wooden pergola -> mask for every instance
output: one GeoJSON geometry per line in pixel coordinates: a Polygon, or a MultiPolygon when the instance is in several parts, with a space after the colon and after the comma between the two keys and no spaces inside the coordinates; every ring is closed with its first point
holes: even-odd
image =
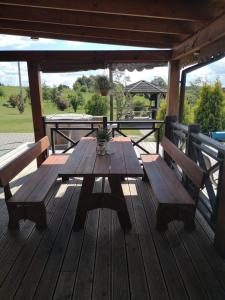
{"type": "MultiPolygon", "coordinates": [[[[0,51],[0,61],[27,61],[35,138],[36,142],[45,135],[42,117],[42,101],[40,79],[40,72],[57,72],[76,71],[81,67],[87,69],[105,68],[114,63],[153,63],[157,66],[168,62],[169,66],[168,71],[168,116],[177,116],[179,109],[179,84],[181,68],[187,65],[201,63],[220,56],[225,52],[225,0],[202,0],[196,1],[192,0],[186,1],[173,0],[165,1],[133,0],[95,1],[91,0],[81,1],[58,0],[54,1],[9,0],[0,2],[0,34],[6,34],[28,36],[34,38],[50,38],[77,41],[156,48],[156,50],[126,51],[0,51]]],[[[225,209],[225,183],[221,193],[220,211],[221,225],[216,235],[221,237],[218,243],[221,253],[225,253],[225,242],[223,237],[225,233],[225,223],[222,219],[225,209]]]]}

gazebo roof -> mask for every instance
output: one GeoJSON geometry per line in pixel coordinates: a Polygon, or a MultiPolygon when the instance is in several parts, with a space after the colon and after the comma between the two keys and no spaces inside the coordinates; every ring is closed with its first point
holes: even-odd
{"type": "Polygon", "coordinates": [[[150,83],[144,80],[141,80],[139,81],[126,86],[125,89],[126,92],[133,93],[165,93],[168,91],[165,89],[160,87],[155,85],[155,84],[150,83]]]}

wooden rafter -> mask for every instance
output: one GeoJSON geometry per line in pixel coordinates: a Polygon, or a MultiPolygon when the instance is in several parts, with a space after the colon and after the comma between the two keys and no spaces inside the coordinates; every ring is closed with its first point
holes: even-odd
{"type": "Polygon", "coordinates": [[[1,3],[18,5],[22,6],[35,7],[70,10],[88,12],[94,12],[108,14],[140,16],[163,18],[186,20],[208,20],[221,14],[224,10],[224,1],[214,0],[209,1],[201,0],[196,1],[192,0],[187,1],[171,0],[166,1],[162,0],[155,1],[143,0],[138,1],[134,0],[123,0],[105,1],[95,0],[97,1],[90,0],[80,1],[58,0],[52,1],[40,0],[36,1],[30,0],[7,0],[0,2],[1,3]]]}
{"type": "Polygon", "coordinates": [[[55,33],[65,35],[69,34],[70,35],[85,37],[105,38],[121,40],[138,41],[148,42],[151,41],[159,47],[170,47],[175,44],[181,41],[181,37],[178,35],[163,34],[147,32],[138,32],[126,31],[98,28],[92,28],[86,27],[65,25],[53,24],[46,24],[35,22],[16,21],[4,20],[0,20],[0,28],[23,30],[29,30],[35,32],[40,32],[40,37],[42,32],[45,33],[55,33]]]}
{"type": "Polygon", "coordinates": [[[197,33],[186,40],[173,49],[173,59],[181,59],[181,58],[189,55],[192,53],[197,52],[202,48],[210,44],[211,44],[225,36],[225,14],[223,14],[223,15],[210,24],[206,27],[201,30],[197,33]]]}
{"type": "Polygon", "coordinates": [[[200,22],[195,23],[187,21],[173,20],[153,18],[112,15],[99,14],[95,13],[77,11],[50,9],[35,8],[18,6],[4,5],[0,5],[0,19],[11,20],[9,21],[15,20],[56,24],[87,27],[115,29],[120,30],[126,30],[146,32],[152,32],[187,35],[193,34],[196,28],[203,24],[200,22]]]}
{"type": "Polygon", "coordinates": [[[102,37],[88,36],[74,35],[61,33],[41,32],[36,32],[29,30],[20,30],[14,29],[0,28],[0,34],[17,35],[21,36],[25,36],[37,38],[44,38],[55,39],[71,41],[87,42],[94,43],[108,44],[117,45],[123,45],[139,47],[144,47],[148,48],[152,47],[157,48],[172,48],[167,44],[163,44],[163,42],[158,43],[153,40],[148,42],[142,41],[133,41],[128,39],[124,40],[113,38],[115,39],[102,37]]]}

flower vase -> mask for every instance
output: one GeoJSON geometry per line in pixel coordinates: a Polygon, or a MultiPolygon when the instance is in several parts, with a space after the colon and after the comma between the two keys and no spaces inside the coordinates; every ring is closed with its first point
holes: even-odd
{"type": "Polygon", "coordinates": [[[96,153],[98,155],[105,155],[107,152],[107,141],[103,139],[99,139],[101,140],[97,140],[96,153]]]}

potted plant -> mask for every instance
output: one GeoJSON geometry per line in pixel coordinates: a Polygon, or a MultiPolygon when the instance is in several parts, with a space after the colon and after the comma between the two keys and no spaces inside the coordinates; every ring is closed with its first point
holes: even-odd
{"type": "Polygon", "coordinates": [[[96,86],[97,88],[100,92],[102,96],[107,96],[109,91],[111,87],[108,77],[103,75],[100,75],[96,77],[96,86]]]}
{"type": "Polygon", "coordinates": [[[105,155],[107,153],[108,147],[108,143],[111,139],[111,131],[109,129],[105,128],[98,128],[97,132],[96,133],[97,142],[96,153],[99,155],[105,155]]]}

